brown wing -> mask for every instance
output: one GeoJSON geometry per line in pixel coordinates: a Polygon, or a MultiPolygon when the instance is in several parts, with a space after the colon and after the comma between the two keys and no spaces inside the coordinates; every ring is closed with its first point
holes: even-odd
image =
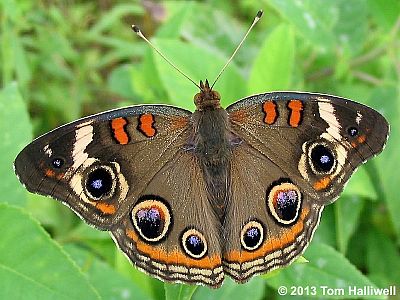
{"type": "Polygon", "coordinates": [[[388,134],[388,124],[382,116],[371,108],[343,99],[326,95],[295,93],[271,93],[249,97],[234,104],[227,108],[232,131],[238,138],[235,142],[237,146],[233,150],[230,173],[231,179],[231,194],[223,225],[226,242],[223,249],[223,259],[224,271],[237,281],[244,282],[254,274],[263,273],[288,264],[304,251],[311,239],[317,225],[324,206],[333,201],[339,195],[350,176],[359,165],[382,150],[388,134]]]}
{"type": "Polygon", "coordinates": [[[230,201],[226,211],[225,220],[223,226],[226,239],[223,250],[223,261],[224,271],[238,282],[244,282],[254,275],[264,273],[289,264],[303,253],[310,241],[318,223],[323,206],[314,200],[297,185],[276,165],[267,159],[261,153],[245,144],[243,144],[235,148],[231,166],[231,192],[230,201]]]}
{"type": "Polygon", "coordinates": [[[58,128],[38,138],[21,151],[15,161],[15,171],[20,180],[29,191],[53,197],[59,200],[71,208],[88,223],[104,230],[119,222],[133,204],[155,174],[179,152],[185,144],[190,131],[190,112],[175,108],[164,106],[135,106],[122,109],[114,110],[85,118],[58,128]]]}
{"type": "Polygon", "coordinates": [[[197,158],[190,152],[179,152],[173,159],[154,175],[140,195],[138,199],[129,200],[135,203],[129,212],[112,230],[112,234],[121,249],[138,268],[163,280],[174,282],[179,282],[201,284],[217,287],[222,284],[224,277],[222,266],[220,243],[221,231],[220,224],[207,198],[205,184],[197,158]]]}
{"type": "Polygon", "coordinates": [[[227,108],[233,130],[244,142],[256,149],[277,166],[314,199],[323,203],[331,202],[339,195],[348,179],[357,167],[368,159],[382,151],[388,135],[389,125],[382,115],[370,108],[346,99],[326,95],[299,93],[271,93],[253,96],[242,100],[227,108]]]}

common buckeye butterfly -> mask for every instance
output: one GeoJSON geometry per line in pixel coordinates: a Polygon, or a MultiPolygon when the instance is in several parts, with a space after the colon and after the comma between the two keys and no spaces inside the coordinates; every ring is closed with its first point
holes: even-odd
{"type": "Polygon", "coordinates": [[[19,153],[15,161],[16,174],[29,191],[50,196],[64,203],[89,224],[101,230],[108,230],[120,248],[138,268],[165,281],[203,284],[218,288],[227,274],[238,282],[244,282],[256,274],[264,273],[289,264],[305,251],[319,222],[322,209],[337,198],[351,175],[362,163],[382,151],[388,135],[389,126],[385,118],[373,109],[343,98],[313,93],[277,92],[260,94],[244,98],[224,109],[220,105],[220,96],[207,81],[199,83],[200,92],[194,97],[196,108],[195,113],[175,107],[163,105],[142,105],[113,110],[84,118],[58,128],[36,139],[19,153]]]}

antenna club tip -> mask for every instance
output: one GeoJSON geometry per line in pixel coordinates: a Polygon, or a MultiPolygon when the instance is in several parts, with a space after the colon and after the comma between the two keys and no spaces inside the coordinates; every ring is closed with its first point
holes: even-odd
{"type": "Polygon", "coordinates": [[[262,17],[263,13],[263,10],[259,10],[257,13],[256,18],[258,18],[258,19],[262,17]]]}
{"type": "Polygon", "coordinates": [[[136,33],[139,33],[140,32],[140,28],[136,25],[132,24],[134,25],[131,25],[132,30],[136,33]]]}

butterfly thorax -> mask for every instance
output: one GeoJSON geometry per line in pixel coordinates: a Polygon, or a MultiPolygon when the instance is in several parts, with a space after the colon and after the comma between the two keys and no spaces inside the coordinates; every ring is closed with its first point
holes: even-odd
{"type": "Polygon", "coordinates": [[[225,207],[229,186],[228,182],[230,165],[230,158],[232,153],[231,132],[229,128],[228,116],[226,110],[220,107],[220,96],[218,92],[212,90],[209,85],[207,80],[204,85],[200,81],[201,91],[194,98],[197,109],[193,115],[193,124],[194,128],[193,139],[194,152],[200,163],[203,172],[203,176],[207,187],[208,197],[217,215],[222,218],[224,214],[225,207]]]}

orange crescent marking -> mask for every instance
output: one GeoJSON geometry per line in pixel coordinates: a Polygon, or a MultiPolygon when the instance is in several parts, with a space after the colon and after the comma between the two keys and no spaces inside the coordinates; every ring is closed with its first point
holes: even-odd
{"type": "Polygon", "coordinates": [[[309,212],[309,208],[304,208],[299,219],[296,224],[292,227],[285,230],[282,234],[280,238],[269,238],[263,243],[262,247],[255,251],[241,251],[235,250],[224,254],[224,257],[227,261],[235,263],[241,263],[255,260],[259,258],[264,257],[269,253],[273,252],[279,249],[283,250],[283,248],[290,244],[294,242],[297,236],[303,231],[304,227],[304,220],[309,212]]]}
{"type": "Polygon", "coordinates": [[[116,211],[116,209],[114,205],[105,203],[103,202],[100,202],[96,203],[95,207],[105,214],[109,214],[107,215],[114,214],[116,211]]]}
{"type": "Polygon", "coordinates": [[[271,125],[275,123],[278,116],[276,107],[276,103],[273,101],[265,101],[263,105],[263,111],[265,114],[264,122],[269,125],[271,125]]]}
{"type": "Polygon", "coordinates": [[[154,120],[154,116],[151,114],[144,114],[140,116],[139,121],[139,130],[147,137],[154,137],[156,133],[156,131],[153,125],[155,121],[154,120]]]}
{"type": "Polygon", "coordinates": [[[114,138],[116,139],[118,143],[124,145],[128,143],[129,141],[129,137],[127,132],[126,131],[125,127],[127,124],[128,123],[126,119],[121,117],[122,118],[117,118],[112,120],[111,123],[111,127],[113,131],[114,138]]]}
{"type": "Polygon", "coordinates": [[[203,258],[199,259],[193,259],[187,256],[181,252],[177,250],[175,250],[168,252],[161,248],[148,245],[140,240],[134,231],[130,229],[126,229],[127,236],[136,242],[137,250],[154,260],[161,262],[165,264],[169,264],[182,265],[188,267],[194,267],[206,269],[213,269],[221,265],[221,258],[219,255],[207,256],[203,258]]]}
{"type": "Polygon", "coordinates": [[[293,127],[298,127],[301,121],[303,107],[303,103],[299,100],[290,100],[288,104],[288,108],[291,110],[290,115],[289,121],[289,125],[293,127]]]}
{"type": "Polygon", "coordinates": [[[329,185],[331,181],[331,177],[330,176],[326,176],[315,182],[313,186],[316,191],[317,189],[317,191],[325,189],[329,185]]]}

